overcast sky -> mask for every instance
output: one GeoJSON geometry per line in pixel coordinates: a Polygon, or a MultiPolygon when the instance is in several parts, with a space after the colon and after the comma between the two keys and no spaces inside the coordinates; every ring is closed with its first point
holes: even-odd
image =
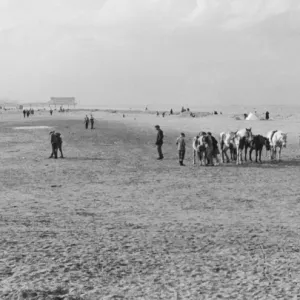
{"type": "Polygon", "coordinates": [[[0,0],[0,98],[8,98],[23,101],[48,101],[50,96],[76,96],[80,103],[88,105],[133,104],[202,104],[235,104],[258,103],[271,104],[298,103],[300,94],[300,0],[294,0],[50,0],[0,0]]]}

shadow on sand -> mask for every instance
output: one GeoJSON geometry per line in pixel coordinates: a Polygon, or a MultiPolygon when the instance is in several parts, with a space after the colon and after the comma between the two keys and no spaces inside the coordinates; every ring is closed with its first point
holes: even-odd
{"type": "Polygon", "coordinates": [[[236,165],[235,162],[226,163],[219,165],[222,167],[233,168],[231,167],[248,168],[276,168],[295,167],[299,167],[300,165],[300,160],[298,159],[294,159],[296,160],[290,160],[284,161],[286,160],[276,161],[262,161],[262,163],[251,162],[247,161],[240,165],[236,165]]]}
{"type": "Polygon", "coordinates": [[[101,158],[85,157],[64,157],[63,160],[67,160],[80,161],[106,161],[111,160],[106,158],[101,158]]]}

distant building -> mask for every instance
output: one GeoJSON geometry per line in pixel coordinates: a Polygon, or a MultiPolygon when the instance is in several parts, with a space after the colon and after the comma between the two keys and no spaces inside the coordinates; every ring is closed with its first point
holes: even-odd
{"type": "Polygon", "coordinates": [[[57,106],[56,105],[60,106],[64,106],[65,105],[69,107],[70,106],[74,106],[75,109],[76,104],[75,97],[51,97],[51,100],[46,104],[51,105],[57,106]]]}
{"type": "Polygon", "coordinates": [[[19,106],[17,103],[1,102],[0,105],[0,109],[5,110],[17,110],[19,106]]]}

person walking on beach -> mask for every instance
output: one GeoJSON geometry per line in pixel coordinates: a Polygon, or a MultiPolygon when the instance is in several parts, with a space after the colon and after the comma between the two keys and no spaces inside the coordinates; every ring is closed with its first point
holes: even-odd
{"type": "Polygon", "coordinates": [[[64,158],[62,150],[62,142],[63,144],[62,140],[61,135],[58,131],[57,133],[55,133],[57,140],[57,147],[60,153],[60,158],[64,158]]]}
{"type": "Polygon", "coordinates": [[[164,158],[162,151],[163,139],[164,138],[163,131],[161,130],[159,125],[156,125],[155,128],[157,131],[157,137],[155,145],[157,146],[157,149],[159,157],[156,159],[161,160],[164,158]]]}
{"type": "Polygon", "coordinates": [[[50,114],[52,117],[53,112],[52,108],[51,110],[50,108],[50,114]]]}
{"type": "Polygon", "coordinates": [[[24,108],[23,113],[24,119],[26,116],[26,110],[24,108]]]}
{"type": "Polygon", "coordinates": [[[89,123],[89,119],[87,115],[86,116],[84,120],[86,130],[87,128],[88,130],[89,123]]]}
{"type": "Polygon", "coordinates": [[[30,111],[28,109],[27,111],[26,114],[27,112],[27,117],[29,117],[30,113],[30,111]]]}
{"type": "Polygon", "coordinates": [[[94,118],[92,114],[91,114],[90,118],[91,126],[91,130],[94,129],[94,118]]]}
{"type": "Polygon", "coordinates": [[[185,155],[186,146],[185,141],[185,135],[186,134],[182,133],[181,132],[180,137],[177,138],[176,144],[178,147],[179,158],[179,162],[180,166],[186,166],[183,163],[183,162],[185,155]]]}
{"type": "Polygon", "coordinates": [[[51,154],[49,158],[53,158],[53,155],[56,160],[57,158],[58,142],[57,136],[55,132],[56,131],[52,131],[49,133],[51,136],[51,144],[52,150],[51,154]]]}

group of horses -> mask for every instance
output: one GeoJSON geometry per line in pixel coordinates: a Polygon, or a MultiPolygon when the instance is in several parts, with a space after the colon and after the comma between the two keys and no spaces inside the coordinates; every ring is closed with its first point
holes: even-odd
{"type": "MultiPolygon", "coordinates": [[[[269,153],[269,160],[277,159],[280,162],[282,148],[286,148],[287,142],[287,134],[282,131],[278,130],[269,131],[266,136],[258,135],[254,135],[251,128],[245,128],[234,132],[220,132],[219,141],[221,151],[221,159],[222,163],[226,162],[235,161],[237,165],[242,164],[243,162],[243,151],[244,153],[244,160],[247,161],[247,155],[249,149],[249,160],[252,161],[252,152],[255,151],[256,159],[255,161],[261,163],[261,156],[263,148],[266,147],[266,153],[269,153]],[[228,149],[230,152],[230,158],[228,155],[228,149]]],[[[193,140],[193,161],[195,165],[195,156],[199,158],[201,165],[207,165],[207,155],[206,155],[208,146],[207,139],[207,134],[201,131],[193,140]]],[[[217,148],[213,150],[213,157],[218,161],[218,155],[220,152],[217,148]]],[[[218,148],[218,145],[214,146],[218,148]]]]}

